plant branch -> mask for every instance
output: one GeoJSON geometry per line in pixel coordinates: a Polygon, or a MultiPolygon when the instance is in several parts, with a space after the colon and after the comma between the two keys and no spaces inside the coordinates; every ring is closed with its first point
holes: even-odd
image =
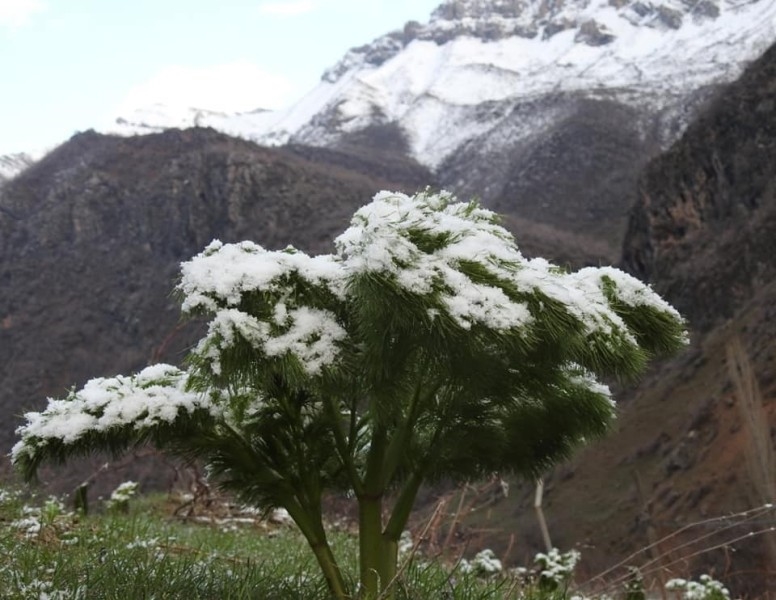
{"type": "Polygon", "coordinates": [[[426,403],[435,396],[442,384],[436,383],[432,388],[421,400],[423,385],[422,375],[426,371],[429,360],[425,360],[421,367],[418,384],[411,400],[406,418],[400,425],[391,440],[386,451],[385,463],[383,469],[383,483],[385,487],[389,485],[400,465],[402,454],[405,453],[412,439],[415,426],[420,415],[420,407],[426,403]]]}
{"type": "Polygon", "coordinates": [[[363,483],[359,475],[352,457],[351,453],[354,446],[353,435],[355,415],[355,410],[351,407],[350,420],[351,439],[347,440],[340,420],[340,416],[334,403],[333,399],[330,395],[326,395],[324,402],[329,413],[332,424],[332,429],[338,454],[347,472],[354,491],[357,495],[363,493],[363,483]]]}
{"type": "Polygon", "coordinates": [[[408,520],[418,492],[423,480],[423,469],[417,468],[411,475],[404,484],[397,500],[394,505],[389,519],[383,533],[389,540],[398,541],[408,520]]]}

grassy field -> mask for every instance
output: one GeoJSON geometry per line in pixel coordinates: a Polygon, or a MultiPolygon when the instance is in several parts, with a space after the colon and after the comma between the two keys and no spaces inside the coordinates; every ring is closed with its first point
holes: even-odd
{"type": "MultiPolygon", "coordinates": [[[[19,491],[0,489],[0,587],[2,600],[56,600],[89,599],[109,600],[172,599],[315,599],[328,597],[317,567],[301,535],[279,515],[267,519],[255,512],[222,501],[187,515],[182,500],[161,495],[135,498],[114,504],[103,502],[87,516],[74,511],[55,498],[36,498],[19,491]]],[[[447,566],[438,561],[426,562],[417,554],[407,561],[395,586],[400,599],[564,598],[565,592],[539,594],[538,587],[523,575],[504,573],[486,558],[447,566]]],[[[357,578],[357,542],[353,534],[333,527],[332,545],[352,582],[357,578]]]]}
{"type": "MultiPolygon", "coordinates": [[[[165,599],[260,600],[327,599],[329,594],[306,542],[284,511],[262,514],[217,495],[196,499],[189,496],[159,494],[135,497],[134,484],[91,507],[89,514],[70,509],[59,498],[40,498],[24,490],[0,489],[0,600],[161,600],[165,599]]],[[[573,567],[579,557],[577,552],[540,554],[528,569],[505,569],[489,549],[467,559],[436,556],[434,560],[425,557],[409,537],[400,552],[403,558],[394,588],[397,600],[613,600],[642,600],[654,596],[624,579],[609,578],[598,586],[598,592],[576,589],[573,581],[573,567]]],[[[332,524],[330,542],[353,590],[358,576],[358,543],[351,526],[332,524]]],[[[677,580],[672,590],[653,597],[693,600],[727,600],[730,596],[721,584],[702,574],[698,581],[677,580]]],[[[757,515],[773,510],[770,505],[750,512],[757,515]]]]}

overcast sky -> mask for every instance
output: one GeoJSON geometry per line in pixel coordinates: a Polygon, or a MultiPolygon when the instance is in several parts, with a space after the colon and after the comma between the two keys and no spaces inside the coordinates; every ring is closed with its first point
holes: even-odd
{"type": "Polygon", "coordinates": [[[65,140],[78,130],[97,128],[128,109],[157,102],[230,111],[277,108],[293,103],[316,84],[324,70],[337,62],[348,48],[365,43],[412,20],[425,22],[442,0],[0,0],[0,154],[48,148],[65,140]]]}

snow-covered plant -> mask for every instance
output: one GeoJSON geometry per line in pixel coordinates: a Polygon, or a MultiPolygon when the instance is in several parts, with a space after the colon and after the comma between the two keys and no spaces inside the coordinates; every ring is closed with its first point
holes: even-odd
{"type": "Polygon", "coordinates": [[[67,512],[63,503],[56,497],[50,496],[41,506],[25,505],[21,507],[21,518],[12,521],[11,526],[21,531],[26,538],[36,538],[44,532],[59,529],[66,529],[71,523],[74,517],[73,513],[67,512]]]}
{"type": "Polygon", "coordinates": [[[707,574],[703,574],[695,581],[678,578],[672,579],[667,582],[665,586],[667,590],[677,591],[682,593],[683,600],[730,600],[730,591],[720,582],[715,580],[707,574]]]}
{"type": "Polygon", "coordinates": [[[404,530],[402,533],[398,542],[398,555],[401,557],[405,556],[412,552],[413,548],[415,548],[415,543],[409,530],[404,530]]]}
{"type": "Polygon", "coordinates": [[[581,556],[577,550],[571,550],[562,554],[557,548],[552,548],[546,553],[537,553],[534,560],[538,574],[538,580],[540,588],[545,591],[565,590],[568,586],[570,582],[575,568],[581,556]]]}
{"type": "Polygon", "coordinates": [[[54,496],[50,496],[43,504],[39,512],[44,525],[50,525],[54,523],[58,517],[68,514],[62,501],[58,498],[54,496]]]}
{"type": "Polygon", "coordinates": [[[462,559],[459,565],[459,569],[465,573],[474,573],[478,575],[487,577],[503,571],[502,563],[495,555],[493,551],[489,549],[484,549],[475,555],[473,559],[469,561],[462,559]]]}
{"type": "Polygon", "coordinates": [[[624,583],[624,592],[625,590],[624,600],[646,600],[646,594],[643,577],[639,569],[633,566],[628,567],[629,574],[628,578],[624,583]]]}
{"type": "Polygon", "coordinates": [[[499,472],[534,478],[607,429],[616,412],[609,390],[598,377],[632,377],[642,372],[651,357],[676,352],[685,342],[684,322],[678,313],[647,286],[615,268],[586,268],[572,274],[541,259],[526,260],[495,214],[474,203],[458,203],[450,194],[426,192],[411,196],[383,191],[353,215],[350,227],[336,239],[334,254],[310,256],[293,248],[273,252],[251,242],[226,244],[216,241],[183,266],[179,288],[184,312],[209,318],[208,332],[190,354],[185,371],[169,365],[153,365],[135,375],[95,379],[62,400],[51,400],[43,412],[28,413],[12,455],[15,465],[30,478],[42,462],[105,449],[118,452],[137,444],[149,442],[169,452],[206,463],[211,475],[249,504],[286,509],[310,544],[334,597],[352,596],[328,542],[321,511],[323,491],[343,488],[357,499],[359,515],[361,596],[373,598],[389,589],[397,571],[398,545],[422,482],[439,479],[466,481],[499,472]]]}
{"type": "Polygon", "coordinates": [[[106,506],[109,510],[125,512],[129,509],[129,501],[137,494],[138,486],[138,482],[129,481],[125,481],[118,486],[111,494],[110,498],[106,502],[106,506]]]}

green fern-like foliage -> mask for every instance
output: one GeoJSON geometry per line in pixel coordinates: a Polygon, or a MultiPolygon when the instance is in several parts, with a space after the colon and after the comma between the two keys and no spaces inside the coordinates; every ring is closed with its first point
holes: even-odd
{"type": "MultiPolygon", "coordinates": [[[[495,214],[474,203],[458,203],[450,194],[425,192],[412,196],[383,192],[354,214],[350,227],[336,240],[336,253],[311,257],[292,248],[270,252],[253,243],[225,244],[216,241],[183,266],[179,288],[184,312],[209,318],[209,330],[188,358],[185,371],[159,364],[134,376],[95,380],[61,400],[52,400],[44,412],[27,414],[12,460],[30,478],[42,462],[98,450],[120,452],[132,445],[151,442],[179,456],[204,460],[214,478],[246,500],[266,507],[285,506],[308,538],[335,596],[342,585],[328,555],[320,515],[320,497],[326,489],[353,491],[360,504],[364,531],[380,531],[386,552],[393,552],[421,481],[440,478],[469,479],[496,472],[536,477],[582,444],[606,432],[616,410],[602,377],[630,378],[639,374],[651,358],[676,352],[686,341],[683,318],[647,286],[614,268],[589,268],[570,274],[541,259],[526,260],[495,214]],[[398,497],[387,522],[374,527],[375,507],[391,489],[398,497]]],[[[362,556],[362,585],[373,590],[372,572],[390,580],[385,561],[367,549],[362,556]]]]}

